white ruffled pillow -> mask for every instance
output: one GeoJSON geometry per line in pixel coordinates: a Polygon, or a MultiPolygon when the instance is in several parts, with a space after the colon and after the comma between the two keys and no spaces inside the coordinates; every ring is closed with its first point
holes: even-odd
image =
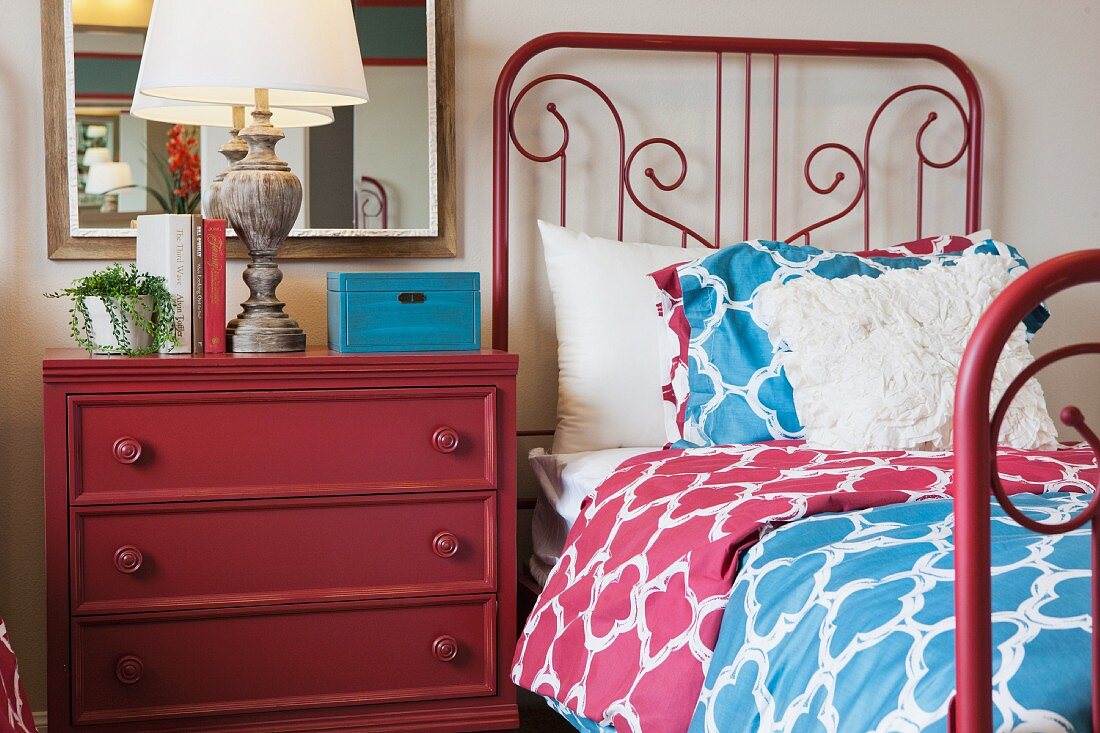
{"type": "MultiPolygon", "coordinates": [[[[951,267],[936,261],[922,268],[888,271],[876,277],[858,276],[830,280],[808,275],[785,284],[770,284],[759,290],[754,311],[766,330],[793,387],[795,407],[811,447],[857,451],[888,450],[950,450],[955,387],[962,353],[980,318],[995,297],[1015,278],[1009,271],[1016,263],[1004,256],[960,257],[951,267]]],[[[1058,439],[1040,385],[1033,378],[1020,390],[1005,418],[999,442],[1022,450],[1055,448],[1058,439]]],[[[1012,379],[1032,361],[1022,323],[1010,337],[995,372],[992,398],[994,406],[1012,379]]]]}

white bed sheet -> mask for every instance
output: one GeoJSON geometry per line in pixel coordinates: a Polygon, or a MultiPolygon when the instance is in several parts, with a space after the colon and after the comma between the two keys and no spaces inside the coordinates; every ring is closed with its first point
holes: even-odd
{"type": "Polygon", "coordinates": [[[659,447],[618,448],[558,455],[548,454],[541,448],[533,449],[528,455],[531,467],[538,480],[539,488],[532,520],[532,539],[534,552],[529,561],[530,572],[540,586],[544,585],[549,573],[559,560],[569,531],[579,514],[582,502],[589,495],[626,460],[635,456],[663,449],[659,447]]]}

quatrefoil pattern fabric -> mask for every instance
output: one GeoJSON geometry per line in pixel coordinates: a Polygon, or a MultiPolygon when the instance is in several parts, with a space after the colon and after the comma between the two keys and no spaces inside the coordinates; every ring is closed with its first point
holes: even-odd
{"type": "MultiPolygon", "coordinates": [[[[950,453],[852,453],[809,449],[795,441],[774,441],[760,444],[648,453],[625,461],[587,500],[520,638],[510,675],[517,684],[557,701],[575,713],[623,733],[684,733],[690,724],[743,550],[754,543],[762,530],[813,515],[949,497],[954,459],[950,453]]],[[[1089,449],[1079,448],[1042,453],[1000,448],[998,465],[1008,492],[1031,493],[1090,490],[1096,474],[1095,459],[1089,449]]]]}
{"type": "MultiPolygon", "coordinates": [[[[1011,257],[1017,264],[1014,274],[1026,269],[1027,263],[1013,247],[988,239],[978,243],[958,237],[943,237],[885,250],[856,254],[777,242],[749,241],[676,267],[677,287],[670,285],[667,271],[652,275],[659,288],[658,309],[671,335],[661,345],[663,362],[669,364],[664,392],[667,436],[674,447],[697,447],[804,437],[796,410],[791,385],[755,309],[756,298],[763,285],[788,282],[809,273],[829,280],[857,275],[873,277],[894,269],[921,268],[936,260],[950,265],[961,257],[992,254],[1011,257]]],[[[1029,334],[1035,333],[1049,315],[1041,306],[1025,322],[1029,334]]]]}
{"type": "Polygon", "coordinates": [[[17,660],[8,637],[4,621],[0,618],[0,733],[34,733],[36,730],[31,709],[21,682],[17,660]]]}
{"type": "MultiPolygon", "coordinates": [[[[936,500],[845,514],[818,516],[768,532],[747,554],[731,596],[690,733],[730,733],[734,731],[770,731],[776,733],[910,733],[947,730],[948,704],[955,690],[955,641],[952,501],[936,500]]],[[[1090,730],[1090,531],[1087,527],[1065,535],[1047,536],[1030,532],[1014,522],[993,502],[992,541],[995,731],[1082,732],[1090,730]]],[[[1066,521],[1086,508],[1089,495],[1018,496],[1014,503],[1035,519],[1049,523],[1066,521]]]]}

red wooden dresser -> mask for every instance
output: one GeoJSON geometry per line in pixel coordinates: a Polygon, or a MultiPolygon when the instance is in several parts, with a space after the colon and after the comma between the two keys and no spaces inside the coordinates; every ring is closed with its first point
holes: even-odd
{"type": "Polygon", "coordinates": [[[440,354],[340,355],[315,349],[301,354],[90,358],[78,351],[51,351],[43,363],[48,617],[49,728],[52,733],[166,731],[431,731],[439,733],[516,728],[515,690],[508,679],[515,621],[515,355],[490,351],[440,354]]]}

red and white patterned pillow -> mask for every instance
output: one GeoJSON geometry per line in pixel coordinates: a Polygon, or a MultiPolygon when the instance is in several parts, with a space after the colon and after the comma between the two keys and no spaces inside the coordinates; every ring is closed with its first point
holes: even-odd
{"type": "MultiPolygon", "coordinates": [[[[682,262],[649,273],[657,288],[656,303],[657,313],[665,325],[659,345],[660,363],[667,366],[662,391],[667,448],[682,438],[689,391],[688,373],[689,369],[688,354],[691,331],[683,306],[683,297],[678,272],[682,262]]],[[[858,252],[858,256],[883,258],[890,257],[923,256],[961,252],[992,237],[987,229],[968,236],[948,235],[923,238],[885,248],[858,252]]]]}

